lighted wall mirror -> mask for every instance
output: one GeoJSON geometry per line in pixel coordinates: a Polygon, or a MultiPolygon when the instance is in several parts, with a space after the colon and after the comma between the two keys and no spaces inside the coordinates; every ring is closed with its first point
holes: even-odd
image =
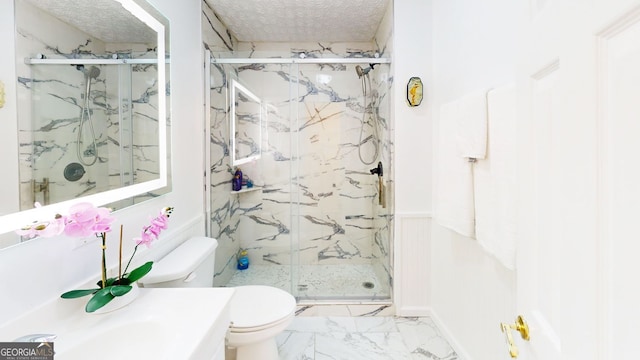
{"type": "MultiPolygon", "coordinates": [[[[119,209],[169,191],[169,134],[168,127],[169,31],[169,21],[145,0],[13,0],[15,47],[0,56],[15,56],[17,133],[0,134],[4,136],[18,138],[18,159],[6,159],[2,161],[18,161],[17,174],[9,174],[18,185],[0,189],[2,199],[11,199],[11,204],[0,209],[0,247],[13,244],[6,238],[18,227],[36,220],[49,219],[56,213],[65,213],[72,204],[82,200],[119,209]],[[43,206],[34,208],[35,201],[43,206]]],[[[2,10],[12,5],[4,3],[2,10]]]]}
{"type": "Polygon", "coordinates": [[[235,79],[231,79],[230,84],[230,130],[231,152],[232,164],[235,166],[243,164],[260,158],[262,150],[262,133],[263,105],[261,99],[235,79]]]}

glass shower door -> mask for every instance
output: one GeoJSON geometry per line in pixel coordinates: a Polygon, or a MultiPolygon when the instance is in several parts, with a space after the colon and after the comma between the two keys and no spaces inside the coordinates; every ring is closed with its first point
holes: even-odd
{"type": "Polygon", "coordinates": [[[380,162],[387,165],[390,174],[390,140],[388,95],[388,65],[378,65],[366,79],[367,83],[363,84],[356,71],[356,64],[297,64],[298,70],[292,86],[293,97],[292,133],[295,150],[292,163],[292,215],[297,226],[293,234],[298,260],[297,297],[303,301],[355,300],[363,301],[390,300],[391,289],[390,262],[391,198],[384,190],[390,188],[388,176],[380,178],[370,172],[380,162]],[[383,184],[383,201],[381,203],[379,184],[383,184]]]}
{"type": "Polygon", "coordinates": [[[353,64],[251,63],[251,59],[241,64],[235,59],[229,63],[211,62],[210,157],[210,235],[218,240],[215,285],[232,286],[255,284],[275,286],[290,292],[301,301],[389,301],[391,296],[390,246],[392,223],[391,194],[385,197],[385,206],[379,204],[379,177],[369,171],[381,161],[385,167],[384,186],[391,189],[391,130],[389,126],[389,65],[378,65],[370,74],[366,104],[361,81],[353,64]],[[262,154],[259,159],[239,165],[232,164],[228,149],[231,142],[229,111],[232,100],[228,90],[232,78],[261,100],[263,111],[262,154]],[[231,179],[238,167],[259,190],[231,192],[231,179]],[[251,265],[245,270],[236,270],[237,254],[246,249],[251,265]],[[379,148],[377,154],[372,153],[371,144],[375,141],[379,148]],[[373,126],[380,130],[372,141],[373,126]],[[369,159],[371,164],[363,164],[361,157],[369,159]]]}

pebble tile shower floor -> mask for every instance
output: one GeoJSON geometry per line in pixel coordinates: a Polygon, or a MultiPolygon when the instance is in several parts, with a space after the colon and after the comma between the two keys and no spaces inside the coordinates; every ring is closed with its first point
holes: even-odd
{"type": "MultiPolygon", "coordinates": [[[[323,299],[347,299],[354,298],[372,300],[389,298],[389,290],[382,286],[371,265],[301,265],[297,281],[298,299],[303,300],[318,298],[323,299]]],[[[257,285],[268,285],[280,288],[286,291],[291,291],[291,267],[287,265],[251,265],[247,270],[237,270],[226,286],[257,285]]]]}

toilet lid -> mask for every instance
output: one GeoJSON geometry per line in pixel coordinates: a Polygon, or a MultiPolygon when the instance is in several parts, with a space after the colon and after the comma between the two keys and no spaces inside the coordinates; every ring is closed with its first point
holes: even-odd
{"type": "Polygon", "coordinates": [[[234,287],[235,291],[230,304],[230,319],[234,328],[250,328],[263,326],[278,321],[291,315],[295,310],[296,302],[294,297],[290,294],[280,289],[268,286],[256,285],[234,287]]]}

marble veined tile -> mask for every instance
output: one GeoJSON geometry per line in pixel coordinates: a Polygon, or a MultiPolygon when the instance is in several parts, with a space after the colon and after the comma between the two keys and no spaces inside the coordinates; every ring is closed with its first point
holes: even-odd
{"type": "Polygon", "coordinates": [[[351,317],[337,316],[339,317],[296,317],[289,327],[288,326],[287,331],[313,333],[322,333],[335,332],[344,333],[355,332],[357,331],[355,318],[351,317]]]}
{"type": "Polygon", "coordinates": [[[280,360],[315,360],[315,334],[311,333],[304,333],[289,331],[287,331],[280,334],[276,337],[280,360]]]}
{"type": "Polygon", "coordinates": [[[357,332],[398,332],[398,327],[397,329],[396,323],[392,317],[356,317],[354,319],[356,326],[357,332]]]}
{"type": "Polygon", "coordinates": [[[431,318],[425,317],[419,318],[397,318],[396,323],[399,331],[402,335],[407,346],[410,349],[414,359],[428,359],[451,360],[459,359],[460,358],[437,327],[431,318]]]}
{"type": "Polygon", "coordinates": [[[384,317],[350,317],[296,316],[289,327],[277,337],[281,360],[297,359],[332,360],[368,360],[405,359],[416,360],[420,359],[439,360],[461,360],[443,336],[430,318],[402,318],[390,316],[384,317]]]}
{"type": "Polygon", "coordinates": [[[356,359],[379,360],[400,360],[404,359],[411,360],[411,355],[408,349],[404,343],[402,337],[399,332],[381,333],[333,333],[316,333],[316,353],[315,360],[351,360],[356,359]]]}
{"type": "Polygon", "coordinates": [[[353,304],[345,305],[326,303],[328,304],[307,304],[303,303],[297,306],[296,316],[303,316],[307,317],[314,316],[335,316],[362,317],[393,317],[395,313],[395,307],[391,304],[353,304]]]}
{"type": "Polygon", "coordinates": [[[347,305],[349,310],[350,316],[364,317],[377,316],[391,316],[395,315],[395,307],[391,304],[385,304],[381,305],[377,304],[358,304],[356,305],[347,305]]]}

